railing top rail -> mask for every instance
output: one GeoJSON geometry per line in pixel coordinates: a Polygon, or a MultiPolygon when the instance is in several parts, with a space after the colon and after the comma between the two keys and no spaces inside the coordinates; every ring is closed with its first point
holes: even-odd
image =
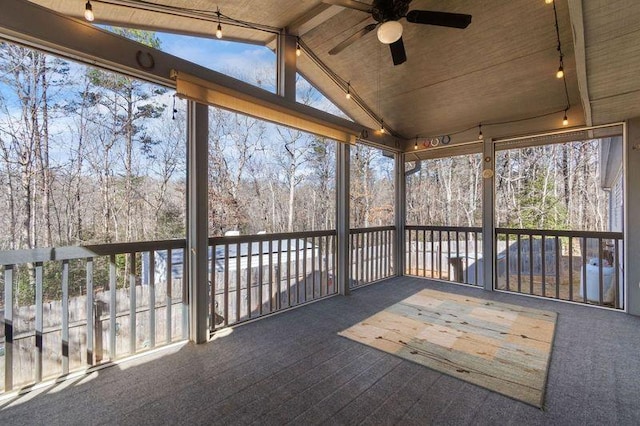
{"type": "Polygon", "coordinates": [[[253,234],[230,236],[208,237],[208,245],[218,245],[244,243],[266,241],[272,241],[294,239],[301,239],[307,237],[313,237],[332,236],[337,235],[337,230],[320,230],[318,231],[306,231],[286,233],[257,234],[253,234]]]}
{"type": "Polygon", "coordinates": [[[17,264],[82,259],[115,254],[129,253],[186,248],[186,239],[176,239],[174,240],[148,241],[107,244],[80,246],[71,246],[29,249],[15,250],[6,250],[0,251],[0,265],[13,265],[17,264]]]}
{"type": "Polygon", "coordinates": [[[387,226],[370,227],[358,228],[353,228],[349,230],[350,234],[354,234],[372,232],[384,231],[395,230],[396,228],[395,226],[391,225],[387,226]]]}
{"type": "Polygon", "coordinates": [[[615,239],[623,239],[623,232],[586,231],[562,230],[551,230],[529,229],[503,228],[496,228],[495,230],[496,234],[528,235],[533,235],[559,237],[581,237],[592,238],[615,239]]]}
{"type": "Polygon", "coordinates": [[[444,226],[422,225],[406,225],[404,229],[411,230],[415,230],[438,231],[447,231],[470,232],[482,232],[482,227],[457,226],[444,226]]]}

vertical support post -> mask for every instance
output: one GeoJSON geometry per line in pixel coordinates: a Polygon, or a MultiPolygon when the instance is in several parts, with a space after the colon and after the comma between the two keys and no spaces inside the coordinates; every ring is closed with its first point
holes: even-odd
{"type": "Polygon", "coordinates": [[[278,35],[277,58],[277,94],[292,102],[296,102],[296,80],[297,58],[296,54],[297,40],[295,36],[288,34],[284,30],[278,35]]]}
{"type": "Polygon", "coordinates": [[[336,217],[337,239],[337,288],[341,295],[350,295],[350,278],[349,247],[350,225],[349,221],[350,213],[350,144],[338,143],[337,158],[337,166],[336,217]]]}
{"type": "Polygon", "coordinates": [[[625,305],[629,314],[640,315],[640,262],[630,261],[640,250],[640,120],[640,116],[628,121],[625,126],[624,153],[625,180],[623,184],[625,193],[624,204],[625,208],[624,217],[624,243],[623,260],[624,282],[627,288],[625,292],[627,299],[625,305]]]}
{"type": "Polygon", "coordinates": [[[192,101],[188,101],[187,166],[187,245],[188,273],[189,333],[189,339],[197,343],[203,343],[207,341],[208,293],[208,243],[208,106],[192,101]]]}
{"type": "Polygon", "coordinates": [[[483,177],[482,198],[483,202],[482,207],[482,226],[483,240],[482,244],[483,256],[483,285],[485,290],[492,291],[494,286],[494,270],[496,256],[495,251],[494,196],[495,151],[493,142],[489,137],[483,141],[483,177]]]}
{"type": "Polygon", "coordinates": [[[395,276],[401,276],[405,274],[405,257],[406,237],[405,233],[406,217],[406,185],[405,162],[405,154],[397,152],[394,156],[394,165],[395,177],[394,182],[395,192],[394,207],[396,233],[394,241],[394,247],[393,251],[394,255],[393,263],[395,271],[395,276]]]}

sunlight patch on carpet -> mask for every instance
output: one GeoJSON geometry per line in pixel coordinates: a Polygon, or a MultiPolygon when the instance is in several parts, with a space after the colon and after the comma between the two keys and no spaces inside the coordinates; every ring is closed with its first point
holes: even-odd
{"type": "Polygon", "coordinates": [[[535,406],[542,407],[549,363],[557,316],[555,312],[545,311],[465,296],[425,289],[339,333],[342,336],[387,352],[535,406]]]}

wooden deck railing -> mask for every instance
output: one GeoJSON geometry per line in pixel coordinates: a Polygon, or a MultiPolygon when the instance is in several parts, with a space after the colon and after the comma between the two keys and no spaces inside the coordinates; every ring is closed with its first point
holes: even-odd
{"type": "Polygon", "coordinates": [[[393,261],[393,250],[396,230],[395,226],[387,226],[385,227],[375,227],[352,229],[350,231],[350,256],[351,274],[349,282],[350,288],[356,288],[383,279],[391,277],[395,274],[395,269],[393,261]]]}
{"type": "Polygon", "coordinates": [[[336,230],[271,234],[267,234],[215,237],[209,238],[210,260],[210,280],[212,289],[210,307],[210,329],[213,330],[253,319],[336,294],[338,290],[334,284],[336,261],[336,230]]]}
{"type": "Polygon", "coordinates": [[[410,225],[405,227],[406,236],[405,269],[406,274],[479,286],[482,286],[482,229],[477,227],[423,226],[410,225]]]}
{"type": "Polygon", "coordinates": [[[622,309],[624,305],[624,286],[621,262],[623,243],[623,232],[600,232],[497,228],[496,233],[497,248],[496,265],[496,289],[557,299],[622,309]]]}
{"type": "Polygon", "coordinates": [[[0,359],[4,366],[2,370],[4,391],[39,382],[45,378],[65,375],[70,372],[186,338],[187,327],[186,282],[181,263],[174,262],[175,254],[183,255],[185,240],[160,241],[24,250],[0,251],[0,263],[3,267],[2,327],[3,343],[0,359]]]}

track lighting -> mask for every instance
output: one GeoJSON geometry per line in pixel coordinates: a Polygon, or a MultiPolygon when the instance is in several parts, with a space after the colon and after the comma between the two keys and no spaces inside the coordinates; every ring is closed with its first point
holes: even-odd
{"type": "Polygon", "coordinates": [[[565,110],[565,111],[562,123],[563,125],[564,126],[568,126],[569,122],[567,115],[567,110],[565,110]]]}
{"type": "Polygon", "coordinates": [[[221,39],[223,35],[222,33],[222,29],[220,20],[221,14],[219,10],[219,8],[216,12],[216,14],[218,18],[218,22],[217,29],[215,35],[217,39],[221,39]]]}
{"type": "Polygon", "coordinates": [[[84,16],[86,20],[90,22],[94,21],[95,18],[90,1],[87,1],[85,8],[84,16]]]}
{"type": "Polygon", "coordinates": [[[482,128],[482,124],[479,124],[478,126],[479,130],[478,139],[481,140],[482,140],[484,136],[483,137],[482,128]]]}
{"type": "Polygon", "coordinates": [[[346,96],[345,94],[346,99],[351,99],[350,87],[350,83],[347,83],[347,89],[346,96]]]}
{"type": "Polygon", "coordinates": [[[560,65],[557,71],[556,76],[559,80],[560,79],[564,77],[564,72],[563,67],[564,66],[560,65]]]}

